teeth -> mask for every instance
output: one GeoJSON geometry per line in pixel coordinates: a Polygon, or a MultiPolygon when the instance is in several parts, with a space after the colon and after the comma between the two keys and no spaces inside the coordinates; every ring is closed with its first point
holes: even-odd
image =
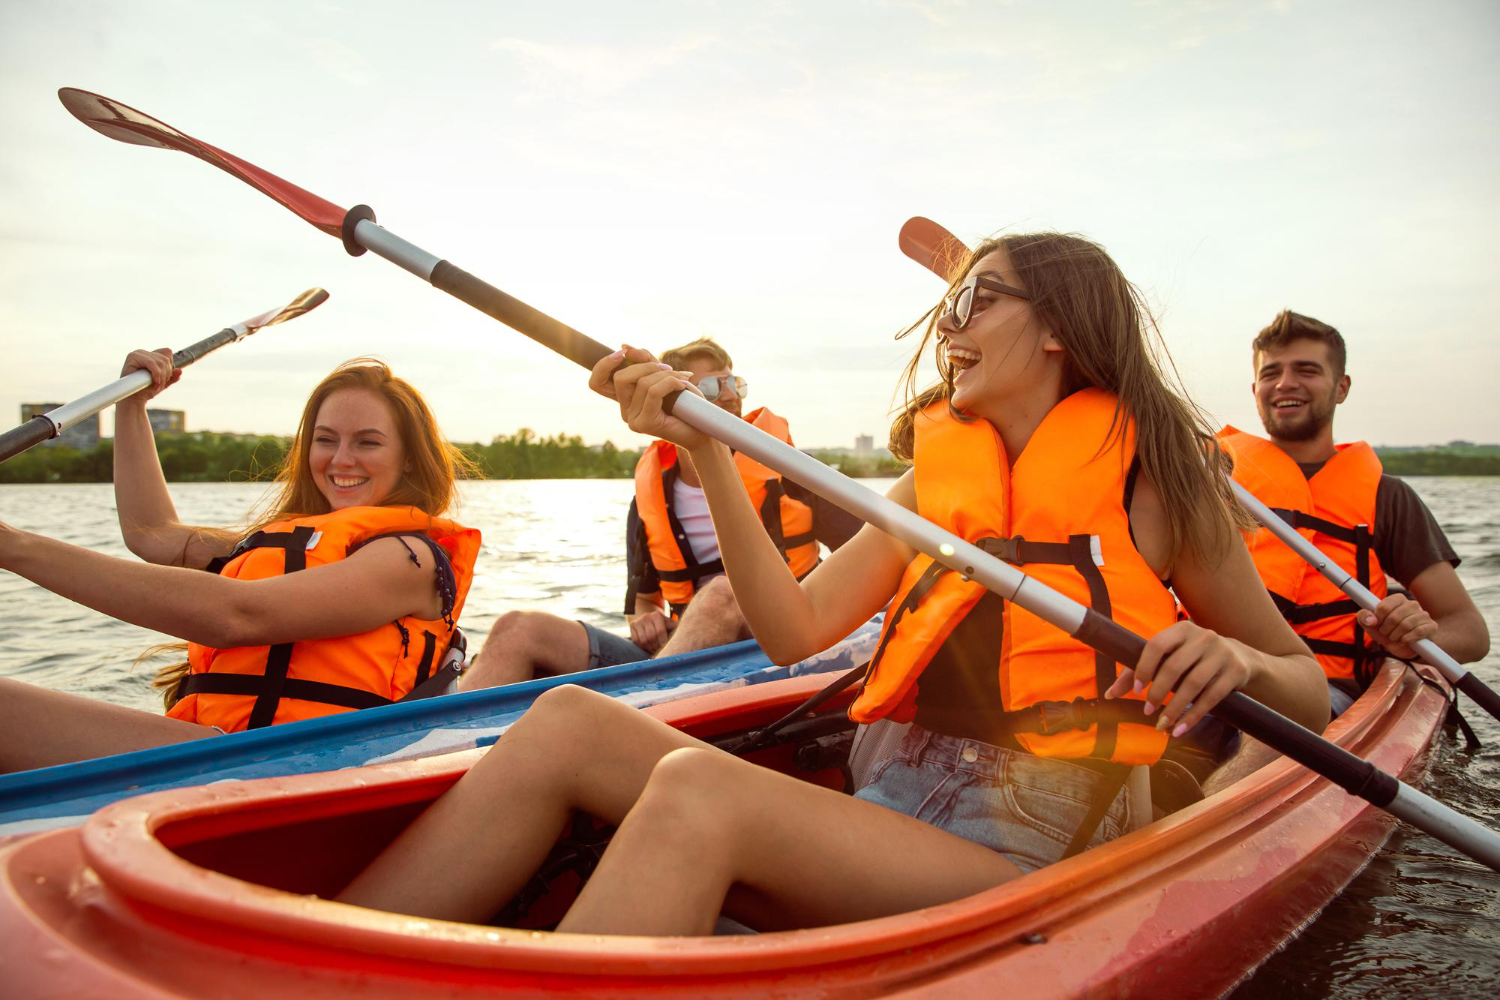
{"type": "Polygon", "coordinates": [[[1274,404],[1275,408],[1293,408],[1303,405],[1302,401],[1286,400],[1274,404]]]}
{"type": "Polygon", "coordinates": [[[979,352],[967,349],[949,346],[947,354],[950,365],[961,370],[971,367],[979,362],[981,356],[979,352]]]}
{"type": "Polygon", "coordinates": [[[351,487],[359,485],[367,481],[367,477],[346,477],[332,476],[330,477],[336,486],[343,487],[351,487]]]}

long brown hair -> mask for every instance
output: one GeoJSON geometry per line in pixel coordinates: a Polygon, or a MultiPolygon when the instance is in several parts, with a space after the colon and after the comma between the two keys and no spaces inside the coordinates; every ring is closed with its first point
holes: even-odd
{"type": "MultiPolygon", "coordinates": [[[[380,506],[412,506],[435,518],[456,503],[456,479],[477,477],[477,468],[471,460],[446,440],[421,394],[408,382],[396,376],[384,362],[370,358],[355,358],[340,365],[315,387],[305,406],[291,445],[274,479],[274,485],[243,531],[209,529],[226,539],[238,539],[279,520],[329,513],[333,509],[313,478],[309,457],[317,415],[328,397],[339,390],[358,389],[376,393],[388,406],[399,436],[408,469],[380,506]]],[[[168,709],[178,700],[177,691],[190,666],[185,660],[159,669],[152,686],[163,691],[168,709]]],[[[182,643],[153,646],[140,659],[187,649],[182,643]]]]}
{"type": "MultiPolygon", "coordinates": [[[[1001,247],[1029,292],[1032,313],[1053,332],[1064,349],[1064,396],[1093,385],[1115,394],[1120,400],[1111,434],[1125,433],[1121,410],[1136,423],[1136,456],[1164,502],[1172,552],[1187,544],[1212,555],[1221,554],[1234,537],[1233,527],[1249,527],[1248,517],[1233,499],[1227,478],[1228,463],[1202,411],[1187,399],[1155,322],[1141,296],[1101,246],[1077,235],[1046,232],[988,239],[962,259],[951,276],[948,294],[955,292],[976,262],[1001,247]]],[[[954,374],[936,334],[942,308],[941,301],[898,337],[922,330],[921,340],[903,375],[904,403],[890,431],[890,451],[908,463],[913,458],[915,415],[929,404],[952,397],[954,374]],[[916,387],[920,366],[929,341],[934,343],[940,382],[919,392],[916,387]]]]}

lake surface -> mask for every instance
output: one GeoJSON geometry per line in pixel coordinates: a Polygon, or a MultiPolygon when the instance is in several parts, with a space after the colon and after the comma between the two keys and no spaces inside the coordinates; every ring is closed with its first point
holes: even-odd
{"type": "MultiPolygon", "coordinates": [[[[1372,863],[1308,930],[1236,992],[1236,998],[1411,996],[1492,996],[1500,979],[1500,877],[1423,834],[1402,826],[1372,863]]],[[[546,610],[624,633],[624,517],[633,486],[629,480],[492,481],[463,484],[459,519],[484,531],[484,547],[463,620],[475,651],[498,616],[511,608],[546,610]]],[[[0,675],[158,712],[161,700],[149,687],[150,665],[131,669],[134,658],[151,645],[169,638],[100,615],[42,590],[11,574],[0,572],[0,594],[13,625],[0,636],[0,675]]],[[[1500,478],[1416,477],[1409,479],[1442,523],[1464,562],[1459,571],[1494,632],[1500,630],[1500,478]]],[[[111,484],[0,486],[0,521],[111,554],[126,555],[115,518],[111,484]]],[[[1439,737],[1425,787],[1429,793],[1492,826],[1500,817],[1500,724],[1475,708],[1465,713],[1486,745],[1471,753],[1450,733],[1439,737]]],[[[242,521],[265,488],[257,484],[175,484],[170,488],[184,522],[221,525],[242,521]]],[[[1500,686],[1499,651],[1472,668],[1492,686],[1500,686]]],[[[889,482],[868,481],[879,490],[889,482]]]]}

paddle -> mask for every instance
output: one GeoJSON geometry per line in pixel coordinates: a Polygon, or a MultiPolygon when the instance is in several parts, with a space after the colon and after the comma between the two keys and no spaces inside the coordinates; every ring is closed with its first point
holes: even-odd
{"type": "MultiPolygon", "coordinates": [[[[75,400],[45,413],[36,415],[26,422],[0,435],[0,463],[42,442],[58,436],[69,427],[148,386],[152,378],[146,370],[137,370],[75,400]]],[[[327,300],[329,294],[319,287],[304,292],[287,305],[226,328],[173,354],[173,367],[183,368],[226,345],[240,341],[259,330],[303,315],[327,300]]]]}
{"type": "MultiPolygon", "coordinates": [[[[1137,662],[1146,641],[1092,610],[1050,589],[974,545],[946,531],[693,393],[680,393],[675,400],[675,412],[688,424],[761,462],[1045,620],[1085,644],[1128,666],[1137,662]]],[[[1500,836],[1236,691],[1217,705],[1215,714],[1342,787],[1500,871],[1500,836]]],[[[371,250],[575,362],[590,368],[611,353],[609,348],[378,226],[369,206],[355,206],[336,229],[350,254],[371,250]]],[[[330,233],[330,203],[122,104],[85,92],[65,89],[59,93],[70,112],[102,133],[124,141],[186,151],[229,172],[267,194],[319,229],[330,233]]]]}
{"type": "MultiPolygon", "coordinates": [[[[1381,600],[1235,480],[1230,480],[1234,495],[1259,522],[1355,602],[1362,610],[1373,611],[1381,600]]],[[[899,244],[905,254],[948,281],[968,251],[965,245],[941,225],[922,217],[912,217],[901,229],[899,244]]],[[[1429,639],[1421,639],[1411,644],[1423,661],[1436,668],[1456,689],[1469,697],[1494,717],[1500,718],[1500,695],[1429,639]]]]}

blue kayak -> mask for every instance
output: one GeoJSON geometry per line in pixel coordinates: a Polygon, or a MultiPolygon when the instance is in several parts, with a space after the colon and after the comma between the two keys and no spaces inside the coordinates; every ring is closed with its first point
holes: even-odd
{"type": "Polygon", "coordinates": [[[870,659],[878,636],[879,620],[867,624],[827,651],[791,666],[774,666],[753,640],[693,653],[369,709],[74,763],[0,776],[0,838],[77,824],[98,808],[122,798],[175,787],[334,770],[465,750],[492,744],[542,692],[565,683],[582,685],[642,707],[703,693],[812,673],[844,672],[870,659]]]}

